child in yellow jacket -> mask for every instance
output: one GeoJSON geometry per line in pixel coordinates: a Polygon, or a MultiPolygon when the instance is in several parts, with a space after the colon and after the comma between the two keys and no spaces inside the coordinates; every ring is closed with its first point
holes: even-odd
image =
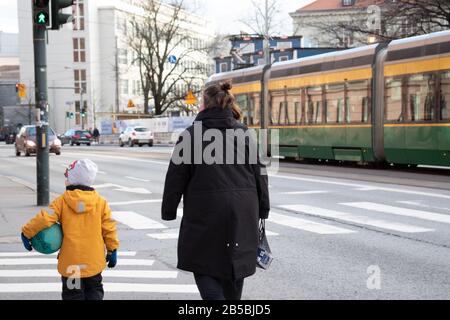
{"type": "Polygon", "coordinates": [[[98,194],[92,187],[98,171],[97,165],[90,160],[80,160],[75,162],[68,167],[65,174],[67,189],[65,193],[54,201],[47,210],[43,210],[22,228],[22,238],[25,248],[30,251],[32,250],[31,239],[41,231],[57,223],[61,224],[63,235],[62,245],[58,257],[58,270],[62,277],[63,287],[62,300],[102,300],[104,295],[101,272],[106,268],[106,261],[109,268],[114,268],[117,262],[117,251],[119,244],[116,228],[116,223],[112,218],[108,202],[98,194]]]}

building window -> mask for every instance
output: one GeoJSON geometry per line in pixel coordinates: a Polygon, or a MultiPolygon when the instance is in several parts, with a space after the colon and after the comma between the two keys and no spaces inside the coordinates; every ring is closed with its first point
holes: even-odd
{"type": "Polygon", "coordinates": [[[125,49],[118,49],[118,60],[119,64],[129,65],[128,64],[128,51],[125,49]]]}
{"type": "Polygon", "coordinates": [[[77,30],[81,31],[85,29],[85,21],[84,4],[84,0],[75,0],[72,8],[74,20],[73,21],[73,30],[77,30]]]}
{"type": "Polygon", "coordinates": [[[82,69],[78,70],[74,70],[74,82],[75,92],[76,94],[80,94],[80,88],[84,89],[83,90],[83,94],[87,92],[86,70],[85,69],[82,69]]]}
{"type": "Polygon", "coordinates": [[[86,56],[85,39],[83,38],[73,38],[74,58],[74,62],[86,62],[86,56]]]}
{"type": "Polygon", "coordinates": [[[345,6],[352,6],[354,4],[354,0],[342,0],[342,5],[345,6]]]}
{"type": "Polygon", "coordinates": [[[129,80],[120,80],[120,91],[122,95],[128,95],[129,93],[129,80]]]}
{"type": "Polygon", "coordinates": [[[224,62],[225,63],[220,63],[220,70],[221,74],[223,72],[227,72],[228,70],[228,63],[224,62]]]}
{"type": "Polygon", "coordinates": [[[292,42],[288,42],[284,41],[282,42],[278,42],[277,45],[277,49],[291,49],[292,47],[292,42]]]}
{"type": "MultiPolygon", "coordinates": [[[[81,105],[80,101],[75,101],[75,121],[76,125],[81,125],[81,113],[82,111],[80,107],[81,105]]],[[[83,101],[84,109],[85,110],[87,110],[87,101],[85,100],[83,101]]]]}

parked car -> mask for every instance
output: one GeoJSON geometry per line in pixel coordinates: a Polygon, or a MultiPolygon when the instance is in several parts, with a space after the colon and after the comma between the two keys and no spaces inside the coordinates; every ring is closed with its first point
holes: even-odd
{"type": "Polygon", "coordinates": [[[72,146],[76,145],[79,146],[82,144],[87,144],[85,145],[90,146],[93,141],[93,138],[90,132],[87,130],[72,129],[60,136],[60,137],[62,145],[69,144],[72,146]]]}
{"type": "Polygon", "coordinates": [[[136,127],[129,127],[123,132],[121,134],[119,138],[119,145],[123,148],[126,144],[133,148],[135,144],[140,146],[147,145],[152,147],[154,143],[154,136],[152,132],[147,128],[138,126],[136,127]]]}
{"type": "MultiPolygon", "coordinates": [[[[15,144],[16,156],[20,157],[22,152],[27,156],[37,153],[36,128],[36,126],[23,126],[20,130],[16,137],[15,144]]],[[[57,137],[53,129],[49,127],[48,145],[49,143],[50,153],[54,153],[57,155],[61,155],[61,141],[57,137]]]]}

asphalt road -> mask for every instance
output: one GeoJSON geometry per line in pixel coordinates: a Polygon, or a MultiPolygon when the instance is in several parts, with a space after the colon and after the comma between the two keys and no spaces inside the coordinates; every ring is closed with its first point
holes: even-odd
{"type": "MultiPolygon", "coordinates": [[[[450,178],[446,170],[425,169],[417,173],[408,171],[376,170],[354,167],[320,166],[284,163],[278,172],[270,176],[272,212],[268,223],[269,241],[276,258],[268,271],[258,270],[256,275],[246,280],[243,297],[247,299],[278,299],[450,299],[450,178]]],[[[105,273],[106,299],[199,299],[192,275],[176,269],[176,239],[180,221],[163,223],[160,218],[160,208],[165,176],[171,149],[167,147],[144,148],[92,147],[72,147],[66,146],[61,156],[51,155],[51,190],[55,195],[64,191],[64,170],[69,163],[80,158],[90,158],[98,164],[100,169],[96,184],[98,191],[109,200],[118,224],[121,243],[121,255],[116,273],[105,273]]],[[[26,256],[19,242],[0,243],[0,299],[59,299],[59,278],[50,271],[55,269],[54,260],[39,261],[40,256],[26,256]]],[[[14,177],[35,184],[35,157],[14,157],[13,147],[0,144],[0,175],[14,177]]],[[[0,238],[12,232],[0,226],[0,238]]]]}

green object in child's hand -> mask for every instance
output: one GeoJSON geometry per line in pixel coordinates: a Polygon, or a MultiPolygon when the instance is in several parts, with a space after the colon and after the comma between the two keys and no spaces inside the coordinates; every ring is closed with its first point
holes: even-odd
{"type": "Polygon", "coordinates": [[[62,243],[63,235],[61,226],[59,224],[55,224],[49,228],[45,229],[40,232],[34,237],[31,240],[32,246],[36,251],[40,253],[49,255],[54,253],[60,250],[62,243]]]}

